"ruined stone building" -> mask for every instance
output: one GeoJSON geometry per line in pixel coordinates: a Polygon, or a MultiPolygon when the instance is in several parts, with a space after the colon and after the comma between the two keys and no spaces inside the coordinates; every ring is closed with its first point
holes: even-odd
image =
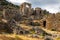
{"type": "Polygon", "coordinates": [[[45,10],[40,9],[42,8],[36,7],[35,10],[33,9],[30,3],[27,3],[25,2],[21,4],[20,7],[20,14],[24,16],[27,16],[28,18],[31,17],[34,19],[41,19],[44,15],[45,14],[49,14],[49,12],[45,10]]]}
{"type": "Polygon", "coordinates": [[[33,10],[30,3],[27,3],[25,2],[21,4],[20,7],[20,13],[23,17],[27,17],[27,18],[31,17],[31,16],[33,12],[33,10]]]}
{"type": "Polygon", "coordinates": [[[41,25],[40,26],[50,30],[53,30],[60,31],[59,27],[60,29],[60,13],[56,14],[49,13],[49,11],[41,9],[42,8],[36,7],[35,9],[31,7],[33,6],[29,3],[23,2],[25,3],[22,3],[19,7],[19,9],[10,7],[10,8],[5,9],[5,8],[1,11],[3,11],[2,14],[2,18],[7,20],[10,21],[11,19],[11,22],[13,18],[16,22],[21,22],[27,24],[27,26],[29,22],[30,23],[34,21],[35,21],[36,24],[37,22],[41,25]],[[25,22],[22,22],[23,21],[25,22]]]}

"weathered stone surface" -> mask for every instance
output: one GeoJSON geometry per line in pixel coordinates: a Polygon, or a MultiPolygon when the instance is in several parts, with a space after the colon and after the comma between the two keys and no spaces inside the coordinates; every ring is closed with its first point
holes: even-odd
{"type": "Polygon", "coordinates": [[[31,10],[32,12],[31,8],[31,4],[29,3],[24,2],[24,4],[23,2],[20,6],[20,14],[22,14],[22,16],[27,16],[25,15],[30,16],[31,14],[31,10]]]}
{"type": "Polygon", "coordinates": [[[46,24],[47,22],[46,27],[46,28],[52,30],[52,29],[56,31],[60,31],[59,27],[60,29],[60,23],[59,18],[60,20],[59,16],[60,18],[60,14],[52,14],[49,16],[48,17],[46,20],[46,24]]]}
{"type": "MultiPolygon", "coordinates": [[[[34,22],[34,21],[41,24],[40,25],[38,25],[48,29],[51,30],[53,29],[57,31],[60,31],[59,27],[60,28],[60,13],[57,13],[57,14],[51,14],[51,13],[49,13],[47,10],[44,10],[38,7],[37,7],[35,9],[31,7],[31,4],[30,3],[26,3],[26,2],[23,3],[21,4],[19,9],[16,9],[16,8],[12,8],[11,7],[6,9],[6,8],[4,8],[2,9],[3,11],[2,13],[4,13],[2,14],[2,18],[1,19],[5,19],[8,20],[7,24],[10,26],[10,23],[12,24],[11,27],[14,26],[15,24],[13,24],[14,23],[12,19],[14,19],[16,22],[19,22],[23,24],[25,24],[28,25],[28,23],[30,23],[30,22],[34,22]],[[38,20],[36,21],[36,20],[38,20]],[[9,21],[11,21],[9,22],[9,21]],[[12,22],[12,23],[11,22],[12,22]]],[[[1,6],[2,7],[2,6],[1,6]]],[[[16,27],[17,27],[17,26],[16,27]]],[[[20,30],[20,29],[19,30],[20,30]]]]}

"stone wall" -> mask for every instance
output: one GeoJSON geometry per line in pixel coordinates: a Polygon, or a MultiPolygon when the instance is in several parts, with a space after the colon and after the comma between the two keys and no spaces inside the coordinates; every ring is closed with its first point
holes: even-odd
{"type": "Polygon", "coordinates": [[[19,10],[15,9],[4,9],[3,12],[3,18],[7,20],[15,19],[17,22],[19,20],[20,21],[21,16],[19,10]]]}
{"type": "Polygon", "coordinates": [[[46,28],[51,30],[60,31],[60,17],[59,19],[60,15],[60,14],[51,14],[47,17],[46,22],[46,28]]]}

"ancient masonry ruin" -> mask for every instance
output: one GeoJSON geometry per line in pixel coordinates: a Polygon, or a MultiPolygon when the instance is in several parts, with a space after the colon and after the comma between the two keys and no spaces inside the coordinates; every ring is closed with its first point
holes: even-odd
{"type": "MultiPolygon", "coordinates": [[[[59,27],[60,29],[60,20],[59,16],[60,18],[60,13],[54,14],[48,12],[50,11],[42,10],[41,8],[37,7],[35,9],[31,7],[31,4],[29,3],[24,2],[24,4],[23,2],[20,6],[20,9],[16,9],[12,8],[8,9],[7,7],[7,9],[3,9],[3,14],[2,18],[9,21],[8,22],[8,23],[12,21],[11,20],[15,19],[14,20],[14,21],[19,22],[24,24],[24,23],[28,25],[30,22],[35,22],[33,23],[37,22],[41,25],[40,26],[50,30],[53,30],[60,31],[59,27]]],[[[12,25],[12,24],[11,23],[11,25],[12,25]]]]}

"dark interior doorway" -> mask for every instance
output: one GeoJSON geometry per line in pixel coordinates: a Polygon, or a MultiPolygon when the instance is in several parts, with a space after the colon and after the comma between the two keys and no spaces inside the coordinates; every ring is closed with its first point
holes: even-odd
{"type": "Polygon", "coordinates": [[[46,27],[46,21],[43,21],[43,27],[46,27]]]}
{"type": "Polygon", "coordinates": [[[20,31],[20,34],[24,34],[23,31],[20,31]]]}

